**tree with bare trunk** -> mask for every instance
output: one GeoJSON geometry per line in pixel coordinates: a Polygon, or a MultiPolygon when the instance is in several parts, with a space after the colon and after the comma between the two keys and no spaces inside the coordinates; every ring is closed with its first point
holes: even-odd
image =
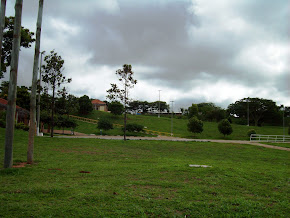
{"type": "Polygon", "coordinates": [[[11,61],[10,76],[8,96],[8,100],[6,116],[6,122],[5,145],[5,151],[4,164],[4,168],[11,168],[13,164],[13,142],[14,136],[15,114],[16,105],[17,85],[17,80],[18,66],[19,56],[20,44],[21,30],[21,26],[22,10],[23,0],[16,0],[15,7],[15,21],[14,28],[13,43],[11,55],[11,61]]]}
{"type": "Polygon", "coordinates": [[[111,89],[107,90],[108,93],[107,98],[111,100],[120,100],[125,103],[124,104],[125,109],[124,114],[124,140],[126,140],[126,133],[127,113],[127,109],[129,105],[129,99],[128,95],[129,93],[129,89],[133,88],[136,83],[137,85],[137,80],[133,79],[133,75],[134,73],[132,70],[132,66],[127,64],[123,64],[123,69],[118,69],[116,72],[117,77],[118,75],[119,80],[124,88],[120,90],[116,84],[111,84],[111,89]]]}
{"type": "Polygon", "coordinates": [[[32,164],[33,162],[34,139],[34,137],[36,129],[36,96],[37,82],[38,66],[40,50],[41,27],[42,23],[43,5],[43,0],[39,0],[39,5],[36,32],[36,38],[35,51],[33,68],[32,85],[31,91],[30,106],[30,117],[29,138],[28,142],[27,159],[27,163],[32,164]]]}
{"type": "Polygon", "coordinates": [[[55,104],[55,92],[56,90],[61,84],[66,83],[70,83],[72,79],[70,78],[66,79],[66,78],[62,73],[63,69],[64,61],[61,56],[58,55],[55,51],[51,51],[49,55],[45,56],[44,61],[47,63],[43,66],[44,72],[44,74],[42,80],[50,85],[52,89],[52,94],[51,115],[51,137],[53,137],[54,122],[55,104]]]}

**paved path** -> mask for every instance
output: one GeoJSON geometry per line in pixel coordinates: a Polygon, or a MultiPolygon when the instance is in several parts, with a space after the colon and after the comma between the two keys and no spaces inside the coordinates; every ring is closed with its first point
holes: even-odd
{"type": "MultiPolygon", "coordinates": [[[[280,150],[290,151],[290,148],[268,145],[255,142],[240,140],[227,140],[207,139],[190,139],[174,137],[163,136],[153,137],[139,137],[127,136],[126,138],[129,140],[154,140],[173,141],[186,141],[205,142],[228,143],[241,144],[245,144],[259,146],[267,148],[275,149],[280,150]]],[[[76,131],[74,136],[70,135],[71,136],[57,136],[55,137],[66,138],[95,138],[99,139],[118,140],[123,140],[123,136],[112,136],[92,135],[87,135],[82,133],[78,133],[76,131]]],[[[61,132],[62,134],[62,129],[61,132]]]]}

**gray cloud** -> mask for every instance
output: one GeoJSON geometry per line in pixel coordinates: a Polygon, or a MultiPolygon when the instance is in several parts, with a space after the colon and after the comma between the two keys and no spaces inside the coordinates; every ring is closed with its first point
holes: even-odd
{"type": "MultiPolygon", "coordinates": [[[[42,48],[46,50],[54,49],[66,58],[73,59],[73,67],[68,65],[69,75],[78,80],[80,70],[83,75],[94,73],[90,71],[81,71],[84,67],[80,64],[75,63],[79,58],[88,57],[86,61],[80,63],[91,66],[91,69],[103,66],[113,69],[112,74],[125,63],[130,63],[140,71],[135,72],[138,79],[157,87],[162,86],[183,93],[191,90],[200,83],[215,84],[221,80],[234,85],[240,85],[251,90],[261,88],[273,88],[279,92],[284,100],[289,93],[289,66],[287,62],[289,54],[289,3],[283,0],[273,1],[247,1],[243,0],[215,2],[195,0],[192,5],[190,0],[172,1],[136,1],[122,0],[100,1],[88,0],[84,3],[76,0],[51,0],[45,2],[42,39],[42,48]],[[278,61],[282,61],[286,65],[283,69],[278,67],[278,61]]],[[[26,0],[24,4],[23,22],[34,32],[38,2],[30,0],[26,0]]],[[[191,98],[180,96],[180,104],[191,103],[194,98],[196,102],[206,101],[205,94],[191,98]]],[[[85,93],[87,87],[78,87],[76,93],[85,93]]],[[[227,97],[222,104],[227,105],[235,97],[227,97]]],[[[30,72],[30,66],[23,64],[23,72],[30,72]]],[[[25,52],[23,60],[27,63],[30,59],[26,56],[30,52],[25,52]]],[[[105,94],[98,93],[94,95],[100,96],[105,94]]],[[[101,80],[103,73],[99,71],[101,80]]],[[[202,90],[207,93],[212,90],[202,90]]]]}

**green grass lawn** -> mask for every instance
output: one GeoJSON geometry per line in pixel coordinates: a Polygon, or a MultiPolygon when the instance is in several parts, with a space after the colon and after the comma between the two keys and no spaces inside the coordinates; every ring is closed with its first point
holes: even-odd
{"type": "MultiPolygon", "coordinates": [[[[282,217],[286,217],[290,215],[289,198],[289,152],[247,145],[192,142],[138,141],[121,141],[90,139],[72,139],[41,137],[37,137],[35,141],[35,156],[36,164],[23,168],[0,170],[0,217],[139,217],[282,217]],[[211,168],[191,168],[189,164],[211,165],[211,168]]],[[[28,133],[21,130],[16,130],[14,144],[14,162],[25,162],[28,133]]],[[[0,127],[0,141],[4,143],[4,129],[0,127]]],[[[2,161],[4,154],[1,148],[0,155],[2,161]]]]}
{"type": "MultiPolygon", "coordinates": [[[[173,118],[173,130],[174,136],[179,137],[191,138],[210,139],[224,139],[224,135],[220,134],[217,127],[219,123],[213,122],[204,122],[204,131],[200,134],[193,134],[187,131],[187,127],[188,119],[181,119],[173,118]]],[[[148,129],[163,132],[171,132],[171,117],[162,117],[158,118],[157,116],[132,115],[128,115],[128,123],[135,123],[140,124],[144,126],[148,129]]],[[[227,139],[248,140],[247,133],[249,129],[256,129],[257,134],[272,135],[283,135],[283,127],[271,126],[255,127],[251,126],[232,124],[233,129],[233,133],[225,138],[227,139]]],[[[123,116],[115,116],[109,113],[105,112],[98,111],[94,111],[89,115],[85,117],[93,119],[103,118],[104,117],[111,120],[114,123],[119,124],[123,124],[123,116]]],[[[80,122],[78,122],[79,126],[75,129],[77,131],[89,134],[99,134],[95,124],[91,124],[80,122]]],[[[105,132],[109,135],[122,134],[121,130],[119,128],[105,132]]]]}
{"type": "Polygon", "coordinates": [[[271,142],[263,142],[263,144],[271,145],[276,146],[290,148],[290,142],[285,143],[271,142]]]}

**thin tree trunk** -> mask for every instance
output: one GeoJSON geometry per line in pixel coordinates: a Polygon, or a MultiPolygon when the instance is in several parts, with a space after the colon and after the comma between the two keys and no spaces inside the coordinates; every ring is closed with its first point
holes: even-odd
{"type": "Polygon", "coordinates": [[[33,68],[32,85],[30,103],[30,119],[29,138],[27,154],[27,163],[32,165],[33,161],[34,139],[34,138],[36,127],[36,97],[37,81],[38,67],[40,50],[40,46],[41,28],[42,21],[43,7],[43,0],[39,0],[38,18],[37,20],[36,41],[35,48],[34,63],[33,68]]]}
{"type": "MultiPolygon", "coordinates": [[[[54,110],[55,105],[54,107],[55,103],[54,105],[55,101],[54,103],[55,99],[54,101],[55,93],[55,86],[54,84],[53,86],[53,92],[52,103],[52,107],[51,122],[51,137],[53,137],[54,127],[54,112],[55,108],[54,110]]],[[[55,84],[55,82],[53,83],[55,84]]]]}
{"type": "Polygon", "coordinates": [[[125,109],[124,118],[124,141],[126,141],[126,128],[127,114],[126,106],[127,100],[126,101],[127,96],[126,91],[127,93],[126,87],[126,83],[125,85],[125,101],[124,99],[125,103],[125,106],[124,104],[125,109]]]}
{"type": "Polygon", "coordinates": [[[16,0],[15,7],[15,20],[14,27],[13,42],[11,56],[11,60],[10,79],[9,84],[8,101],[6,119],[6,124],[5,147],[4,168],[11,168],[13,164],[13,145],[15,118],[16,99],[17,91],[17,76],[18,70],[19,52],[20,48],[21,30],[21,26],[22,10],[23,0],[16,0]]]}
{"type": "Polygon", "coordinates": [[[2,61],[2,49],[3,37],[3,33],[5,26],[5,20],[6,4],[6,0],[1,0],[1,9],[0,24],[0,72],[2,69],[2,65],[1,67],[2,61]]]}

